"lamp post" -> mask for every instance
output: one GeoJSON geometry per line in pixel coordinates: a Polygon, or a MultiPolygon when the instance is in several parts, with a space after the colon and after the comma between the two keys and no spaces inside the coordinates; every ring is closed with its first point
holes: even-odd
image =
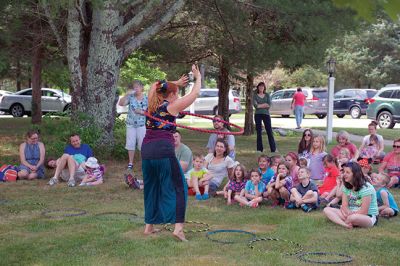
{"type": "Polygon", "coordinates": [[[336,63],[335,59],[331,58],[326,63],[329,76],[328,79],[328,100],[327,121],[327,133],[326,131],[327,138],[327,142],[328,144],[332,142],[333,130],[332,131],[333,123],[333,113],[334,105],[333,107],[334,91],[334,85],[335,79],[333,75],[334,75],[335,71],[336,63]]]}

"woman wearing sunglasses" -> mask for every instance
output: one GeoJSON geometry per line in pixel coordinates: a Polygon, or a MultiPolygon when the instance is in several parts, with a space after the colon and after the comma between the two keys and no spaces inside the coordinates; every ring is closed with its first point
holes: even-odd
{"type": "Polygon", "coordinates": [[[400,139],[398,139],[393,141],[393,151],[388,153],[384,158],[379,168],[379,173],[384,173],[386,170],[391,179],[391,180],[389,184],[388,185],[389,188],[397,184],[399,184],[400,180],[400,139]]]}
{"type": "Polygon", "coordinates": [[[313,138],[313,133],[311,129],[305,129],[303,132],[302,138],[299,143],[298,147],[298,151],[299,157],[303,157],[307,159],[311,158],[310,157],[310,151],[313,138]]]}

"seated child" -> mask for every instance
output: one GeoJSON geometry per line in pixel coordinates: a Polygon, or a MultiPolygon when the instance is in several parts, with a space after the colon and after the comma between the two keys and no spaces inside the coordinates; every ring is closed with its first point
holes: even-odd
{"type": "Polygon", "coordinates": [[[379,173],[377,176],[375,186],[378,204],[379,215],[385,217],[393,217],[398,215],[399,209],[392,194],[390,192],[387,187],[390,181],[390,176],[384,173],[379,173]]]}
{"type": "Polygon", "coordinates": [[[338,166],[336,160],[332,155],[328,154],[324,156],[323,161],[325,168],[325,177],[323,181],[323,184],[319,186],[318,190],[321,198],[321,200],[325,201],[326,203],[330,201],[330,198],[335,194],[330,192],[336,187],[336,180],[340,173],[339,172],[338,166]]]}
{"type": "Polygon", "coordinates": [[[375,134],[371,134],[369,140],[369,144],[362,149],[360,151],[360,157],[363,158],[367,159],[371,162],[378,157],[379,153],[379,142],[378,138],[375,134]]]}
{"type": "Polygon", "coordinates": [[[274,201],[273,206],[278,206],[281,200],[285,201],[284,206],[285,208],[289,203],[290,195],[290,191],[293,185],[292,178],[289,174],[290,173],[289,166],[286,162],[281,162],[278,166],[278,173],[270,181],[267,187],[266,193],[264,193],[264,197],[268,197],[274,201]]]}
{"type": "Polygon", "coordinates": [[[208,171],[207,170],[204,166],[204,157],[198,154],[194,154],[193,157],[193,168],[188,172],[189,180],[189,187],[193,187],[196,193],[196,197],[195,195],[196,200],[205,200],[209,199],[208,190],[209,192],[209,180],[210,178],[208,174],[207,176],[208,171]],[[200,187],[204,187],[204,192],[202,196],[200,192],[200,187]]]}
{"type": "Polygon", "coordinates": [[[240,195],[243,189],[245,189],[245,186],[247,181],[246,176],[246,171],[243,165],[238,165],[234,168],[233,175],[228,182],[227,191],[228,189],[227,196],[227,205],[231,205],[232,203],[232,198],[233,198],[237,195],[241,196],[240,195]]]}
{"type": "Polygon", "coordinates": [[[249,174],[250,174],[250,178],[251,179],[246,182],[245,188],[240,195],[235,195],[234,199],[239,202],[241,206],[247,206],[255,208],[259,206],[258,205],[262,200],[262,195],[265,190],[265,185],[261,180],[261,176],[258,170],[252,169],[249,174]]]}
{"type": "Polygon", "coordinates": [[[270,167],[270,164],[271,162],[269,157],[265,155],[260,155],[258,158],[258,163],[259,167],[258,170],[260,173],[262,182],[266,185],[268,184],[270,180],[275,174],[274,170],[270,167]]]}
{"type": "Polygon", "coordinates": [[[341,148],[338,155],[337,159],[338,165],[341,165],[346,163],[350,161],[351,161],[351,154],[349,149],[347,148],[341,148]]]}
{"type": "Polygon", "coordinates": [[[361,159],[356,162],[360,165],[365,178],[372,184],[374,184],[374,182],[372,176],[372,168],[368,161],[368,159],[361,159]]]}
{"type": "Polygon", "coordinates": [[[285,159],[280,155],[275,155],[270,157],[270,167],[274,172],[275,175],[277,173],[277,169],[278,165],[282,162],[285,162],[285,159]]]}
{"type": "Polygon", "coordinates": [[[304,157],[300,157],[299,160],[299,165],[300,169],[302,167],[308,167],[309,161],[304,157]]]}
{"type": "Polygon", "coordinates": [[[79,186],[91,186],[98,185],[103,183],[103,181],[104,167],[102,170],[97,160],[95,157],[89,157],[87,161],[82,165],[85,170],[85,174],[79,186]]]}
{"type": "Polygon", "coordinates": [[[298,177],[300,182],[297,186],[291,189],[290,202],[287,207],[287,209],[301,208],[305,212],[309,212],[317,208],[318,204],[318,189],[316,185],[310,180],[311,173],[310,169],[306,168],[300,168],[298,173],[298,177]]]}

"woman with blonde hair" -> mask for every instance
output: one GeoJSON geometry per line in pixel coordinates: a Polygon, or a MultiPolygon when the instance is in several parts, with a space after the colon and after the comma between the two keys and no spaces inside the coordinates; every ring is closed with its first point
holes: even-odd
{"type": "Polygon", "coordinates": [[[196,80],[191,92],[180,98],[178,95],[179,87],[185,86],[188,80],[187,76],[183,76],[177,81],[172,82],[162,81],[158,81],[152,85],[148,95],[148,112],[151,117],[148,117],[146,123],[146,134],[143,141],[141,153],[142,157],[142,169],[144,184],[145,229],[144,234],[148,235],[158,232],[153,225],[169,223],[176,224],[172,235],[180,241],[187,241],[183,231],[187,197],[187,186],[184,174],[175,155],[174,141],[173,134],[177,126],[165,122],[175,123],[178,114],[193,103],[197,97],[199,93],[201,85],[201,75],[197,66],[193,65],[191,69],[196,80]]]}

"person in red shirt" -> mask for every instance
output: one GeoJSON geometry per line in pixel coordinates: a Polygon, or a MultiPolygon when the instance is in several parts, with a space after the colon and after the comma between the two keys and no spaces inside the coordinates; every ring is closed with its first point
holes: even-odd
{"type": "Polygon", "coordinates": [[[306,101],[306,97],[302,91],[303,90],[299,87],[298,86],[297,91],[293,96],[292,100],[291,107],[294,111],[296,120],[297,127],[295,128],[300,129],[301,127],[301,123],[303,118],[305,99],[306,101]]]}
{"type": "Polygon", "coordinates": [[[328,154],[323,159],[323,161],[325,169],[325,177],[322,185],[318,187],[320,198],[325,199],[328,203],[333,195],[335,194],[331,191],[336,187],[336,180],[337,178],[340,174],[336,160],[332,155],[328,154]]]}

